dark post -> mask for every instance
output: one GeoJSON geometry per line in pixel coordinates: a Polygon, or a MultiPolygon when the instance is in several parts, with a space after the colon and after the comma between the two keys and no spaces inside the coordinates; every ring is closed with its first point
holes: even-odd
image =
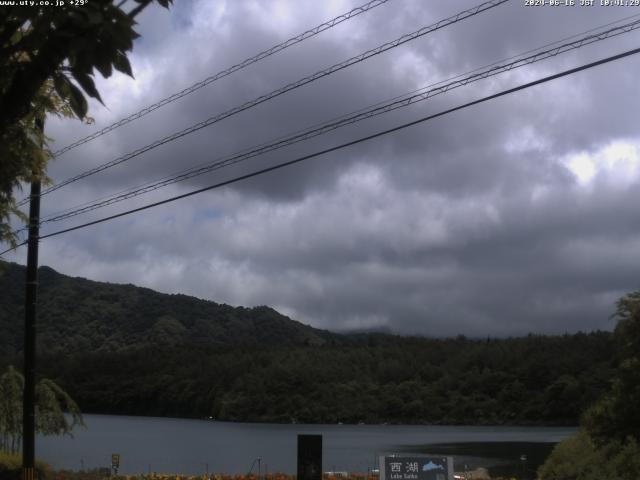
{"type": "Polygon", "coordinates": [[[322,480],[322,435],[298,435],[297,470],[297,480],[322,480]]]}
{"type": "MultiPolygon", "coordinates": [[[[36,311],[38,276],[38,252],[39,232],[40,198],[41,185],[39,179],[34,179],[31,183],[29,218],[28,249],[26,276],[25,315],[24,346],[24,382],[23,405],[23,480],[34,480],[35,452],[35,350],[36,328],[36,311]]],[[[38,119],[35,123],[42,132],[44,127],[44,119],[38,119]]]]}

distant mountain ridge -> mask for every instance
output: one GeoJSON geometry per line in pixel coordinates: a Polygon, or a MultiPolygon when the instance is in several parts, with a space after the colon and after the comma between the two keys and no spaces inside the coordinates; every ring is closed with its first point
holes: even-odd
{"type": "MultiPolygon", "coordinates": [[[[250,422],[456,424],[558,424],[575,425],[579,416],[608,389],[617,362],[611,333],[595,332],[558,336],[529,335],[521,338],[490,339],[404,337],[379,333],[338,334],[312,328],[282,315],[269,307],[237,308],[182,295],[169,295],[130,285],[118,285],[68,277],[44,266],[40,271],[37,375],[49,378],[69,392],[84,412],[132,415],[172,416],[250,422]]],[[[0,373],[9,365],[20,367],[23,326],[24,267],[0,262],[0,373]]]]}
{"type": "MultiPolygon", "coordinates": [[[[208,346],[257,345],[320,345],[331,339],[336,339],[339,335],[305,325],[286,316],[267,306],[248,308],[231,306],[180,294],[165,294],[133,285],[101,282],[63,275],[44,265],[39,271],[38,312],[38,350],[43,353],[114,352],[151,345],[160,346],[197,345],[208,346]]],[[[25,267],[14,263],[0,262],[0,354],[12,355],[22,350],[25,267]]]]}

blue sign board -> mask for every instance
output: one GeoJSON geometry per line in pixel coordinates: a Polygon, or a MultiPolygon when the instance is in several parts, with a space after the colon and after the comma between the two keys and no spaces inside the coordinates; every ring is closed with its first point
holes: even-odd
{"type": "Polygon", "coordinates": [[[397,456],[385,456],[380,458],[380,480],[453,480],[453,462],[451,457],[413,456],[397,456]]]}

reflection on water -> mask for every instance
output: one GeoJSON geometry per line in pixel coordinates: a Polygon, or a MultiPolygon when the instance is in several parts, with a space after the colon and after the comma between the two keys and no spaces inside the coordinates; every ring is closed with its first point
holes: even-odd
{"type": "Polygon", "coordinates": [[[79,469],[110,466],[111,453],[120,453],[120,474],[153,472],[199,474],[209,472],[246,474],[259,457],[262,471],[292,473],[296,471],[297,434],[323,434],[323,465],[325,470],[357,472],[364,472],[377,467],[378,455],[398,453],[445,453],[458,456],[456,468],[460,465],[460,459],[474,465],[486,465],[495,468],[511,463],[525,452],[534,466],[534,458],[538,458],[537,447],[546,448],[573,433],[575,428],[451,426],[351,425],[297,425],[249,424],[163,418],[96,415],[85,415],[87,429],[76,430],[73,438],[52,437],[38,438],[36,446],[37,456],[59,468],[79,469]]]}

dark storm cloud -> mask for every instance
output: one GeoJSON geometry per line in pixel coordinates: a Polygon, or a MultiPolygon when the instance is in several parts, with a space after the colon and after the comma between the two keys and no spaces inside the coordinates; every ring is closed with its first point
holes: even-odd
{"type": "MultiPolygon", "coordinates": [[[[269,304],[305,323],[335,329],[386,327],[398,332],[438,335],[509,335],[611,328],[608,316],[617,297],[637,287],[638,267],[630,260],[640,254],[640,226],[633,206],[638,204],[640,145],[633,116],[640,106],[634,87],[639,65],[635,57],[478,106],[281,171],[137,215],[43,242],[42,262],[73,275],[130,283],[242,305],[269,304]]],[[[259,106],[46,197],[45,212],[65,208],[208,161],[629,15],[629,10],[599,7],[531,8],[516,0],[383,54],[259,106]]],[[[99,83],[109,109],[91,104],[96,126],[49,122],[50,133],[60,146],[355,6],[358,2],[248,2],[197,1],[176,5],[171,12],[151,9],[140,18],[141,39],[132,58],[137,81],[117,77],[99,83]]],[[[51,166],[56,181],[111,159],[342,60],[475,5],[472,1],[432,2],[391,0],[388,4],[207,87],[136,122],[64,155],[51,166]]],[[[176,194],[381,130],[568,68],[636,46],[637,32],[438,96],[431,100],[188,182],[77,219],[86,220],[176,194]]]]}

